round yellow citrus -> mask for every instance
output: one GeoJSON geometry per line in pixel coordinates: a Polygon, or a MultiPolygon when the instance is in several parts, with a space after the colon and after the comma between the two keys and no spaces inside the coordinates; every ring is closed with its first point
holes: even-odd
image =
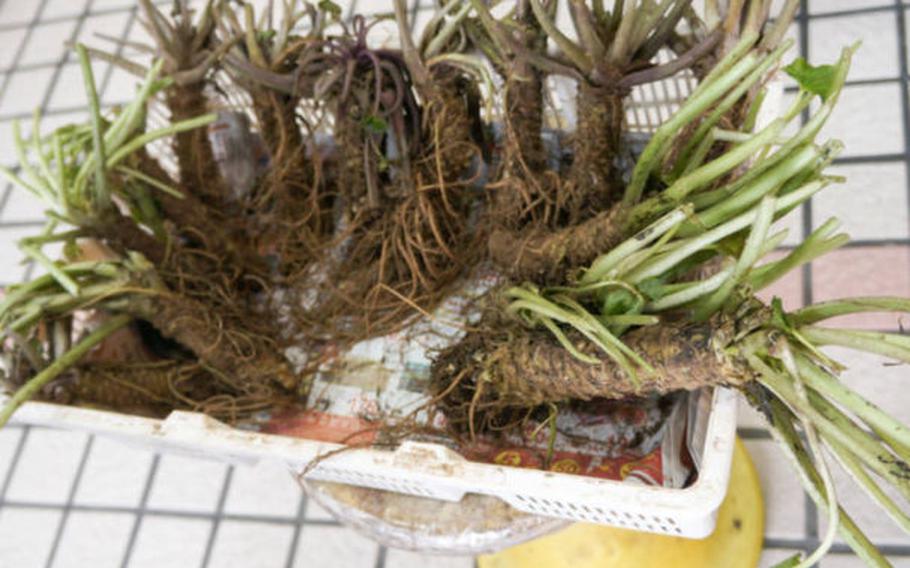
{"type": "Polygon", "coordinates": [[[695,540],[582,523],[575,524],[559,532],[479,559],[479,568],[529,568],[534,567],[561,568],[658,567],[693,568],[698,567],[755,568],[761,555],[764,518],[763,498],[756,470],[742,442],[737,440],[733,459],[730,482],[727,495],[720,509],[715,532],[706,539],[695,540]]]}

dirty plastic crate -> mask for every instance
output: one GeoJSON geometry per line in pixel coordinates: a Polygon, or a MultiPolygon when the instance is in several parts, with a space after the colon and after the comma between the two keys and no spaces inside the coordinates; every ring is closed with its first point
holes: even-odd
{"type": "MultiPolygon", "coordinates": [[[[395,450],[353,449],[328,457],[307,472],[307,479],[338,482],[457,502],[468,492],[498,497],[518,510],[541,515],[698,539],[713,533],[718,509],[725,496],[730,471],[736,426],[736,391],[717,387],[713,393],[701,456],[695,457],[700,466],[697,481],[688,488],[675,489],[561,473],[471,462],[442,445],[406,441],[395,450]]],[[[35,402],[25,404],[14,417],[18,422],[89,432],[168,452],[175,452],[236,463],[252,464],[264,459],[280,462],[299,475],[313,459],[342,447],[338,444],[234,429],[201,414],[177,411],[163,421],[105,411],[35,402]]],[[[626,128],[629,133],[647,136],[672,114],[694,85],[689,76],[679,75],[657,84],[635,88],[627,101],[626,128]]],[[[757,123],[766,124],[780,106],[783,90],[779,81],[772,81],[757,123]]],[[[557,111],[574,123],[573,94],[566,84],[552,85],[557,111]]]]}
{"type": "MultiPolygon", "coordinates": [[[[307,479],[346,483],[456,502],[469,492],[498,497],[520,511],[542,515],[694,538],[703,538],[714,530],[717,511],[726,493],[735,438],[737,392],[719,387],[713,393],[697,481],[688,488],[674,489],[561,473],[472,462],[439,444],[405,442],[395,450],[353,449],[325,458],[307,473],[307,479]]],[[[266,459],[281,463],[298,475],[314,458],[342,447],[342,445],[231,428],[200,413],[176,411],[163,421],[113,412],[30,401],[17,412],[14,420],[27,424],[83,431],[160,451],[250,465],[266,459]]]]}

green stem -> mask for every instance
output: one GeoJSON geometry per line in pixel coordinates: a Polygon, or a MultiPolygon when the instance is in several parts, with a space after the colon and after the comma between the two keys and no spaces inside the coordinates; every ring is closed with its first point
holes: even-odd
{"type": "Polygon", "coordinates": [[[205,115],[179,122],[153,131],[147,132],[130,140],[115,151],[107,160],[107,168],[114,168],[122,159],[152,142],[160,138],[209,125],[217,119],[217,115],[213,113],[205,115]]]}
{"type": "Polygon", "coordinates": [[[819,395],[809,392],[810,404],[805,404],[796,393],[793,385],[779,373],[771,369],[754,354],[750,354],[746,356],[753,369],[760,373],[759,381],[770,389],[775,395],[794,409],[794,411],[805,415],[817,429],[824,439],[835,439],[840,441],[871,469],[884,478],[906,497],[910,499],[910,488],[907,477],[907,465],[896,458],[877,441],[819,395]]]}
{"type": "MultiPolygon", "coordinates": [[[[442,49],[447,41],[458,31],[459,27],[472,8],[471,3],[465,3],[461,8],[437,35],[433,39],[429,44],[425,50],[424,57],[429,58],[439,53],[442,49]]],[[[440,9],[448,11],[451,6],[457,6],[458,2],[453,2],[449,5],[440,9]]]]}
{"type": "Polygon", "coordinates": [[[660,318],[656,316],[637,314],[621,314],[617,315],[613,315],[599,316],[598,318],[604,325],[613,326],[636,326],[655,325],[660,323],[660,318]]]}
{"type": "Polygon", "coordinates": [[[74,229],[65,232],[35,236],[36,237],[26,237],[20,240],[20,243],[28,245],[43,244],[54,242],[66,241],[81,237],[86,236],[87,232],[81,229],[74,229]]]}
{"type": "Polygon", "coordinates": [[[785,257],[778,261],[764,265],[756,269],[749,277],[749,284],[756,292],[770,285],[778,280],[795,268],[846,244],[850,240],[846,234],[840,234],[830,238],[827,237],[838,228],[839,222],[835,219],[830,219],[815,231],[785,257]]]}
{"type": "Polygon", "coordinates": [[[712,161],[698,168],[687,175],[680,178],[664,191],[663,195],[673,203],[678,203],[691,193],[729,172],[752,157],[756,152],[769,145],[776,139],[786,124],[783,119],[776,119],[758,134],[712,161]]]}
{"type": "Polygon", "coordinates": [[[715,128],[710,132],[713,132],[713,138],[715,141],[739,143],[746,142],[754,138],[755,134],[744,131],[742,132],[715,128]]]}
{"type": "Polygon", "coordinates": [[[663,234],[654,244],[643,250],[637,251],[633,253],[619,263],[611,272],[620,276],[625,275],[657,255],[666,252],[674,250],[680,241],[674,241],[677,231],[682,225],[676,225],[663,234]]]}
{"type": "Polygon", "coordinates": [[[807,145],[796,152],[788,159],[745,188],[737,183],[693,197],[693,202],[700,211],[695,222],[680,229],[680,236],[689,236],[707,228],[713,227],[745,209],[782,186],[785,182],[807,168],[814,165],[821,154],[814,146],[807,145]],[[702,210],[709,205],[708,210],[702,210]]]}
{"type": "MultiPolygon", "coordinates": [[[[21,134],[21,128],[18,120],[14,120],[12,126],[14,146],[19,164],[20,168],[32,182],[31,184],[19,182],[24,188],[28,189],[40,197],[52,206],[57,206],[57,199],[52,187],[38,173],[32,166],[26,154],[26,146],[21,134]]],[[[5,176],[13,180],[13,175],[11,172],[5,176]]],[[[39,136],[39,133],[33,133],[33,136],[39,136]]]]}
{"type": "MultiPolygon", "coordinates": [[[[684,166],[681,175],[687,175],[703,165],[710,151],[718,139],[716,129],[711,129],[706,136],[699,141],[692,154],[685,162],[680,161],[680,166],[684,166]]],[[[672,176],[672,179],[678,179],[679,176],[672,176]]]]}
{"type": "Polygon", "coordinates": [[[258,67],[266,69],[269,68],[269,64],[261,50],[256,35],[257,33],[255,20],[252,5],[244,3],[245,31],[246,48],[251,62],[258,67]]]}
{"type": "Polygon", "coordinates": [[[605,278],[610,270],[617,266],[623,259],[647,246],[667,232],[681,223],[691,214],[691,207],[683,207],[672,212],[637,233],[607,253],[598,257],[584,273],[580,280],[580,284],[588,284],[605,278]]]}
{"type": "Polygon", "coordinates": [[[105,159],[106,153],[103,136],[103,127],[99,99],[97,94],[93,72],[88,54],[84,45],[78,43],[76,48],[80,63],[90,114],[93,148],[95,156],[95,201],[99,209],[105,210],[110,202],[110,196],[107,185],[105,166],[105,159]]]}
{"type": "MultiPolygon", "coordinates": [[[[827,553],[833,543],[837,529],[838,515],[838,508],[836,491],[829,467],[825,458],[817,430],[809,417],[801,413],[797,413],[797,417],[801,423],[808,445],[821,477],[827,502],[828,524],[825,536],[809,557],[800,562],[797,568],[808,568],[812,566],[827,553]]],[[[803,378],[796,363],[793,353],[788,342],[784,339],[781,343],[781,361],[792,379],[797,396],[802,404],[808,405],[809,401],[803,378]]]]}
{"type": "MultiPolygon", "coordinates": [[[[749,183],[766,170],[776,165],[781,161],[788,158],[799,147],[812,141],[829,118],[845,81],[850,59],[855,48],[845,49],[837,66],[837,73],[833,81],[832,93],[815,114],[782,146],[772,155],[761,161],[741,178],[738,182],[745,185],[749,183]]],[[[810,99],[799,96],[785,119],[798,112],[802,105],[808,104],[810,99]]]]}
{"type": "Polygon", "coordinates": [[[544,7],[540,4],[540,0],[529,0],[532,9],[537,20],[546,34],[574,64],[585,74],[590,73],[593,63],[586,52],[583,50],[564,34],[559,29],[555,22],[551,20],[544,7]]]}
{"type": "Polygon", "coordinates": [[[33,112],[32,131],[32,135],[31,139],[32,145],[32,152],[37,160],[43,178],[56,195],[62,195],[64,190],[63,184],[59,183],[60,178],[53,175],[48,157],[42,149],[42,142],[40,134],[40,122],[41,118],[40,107],[33,112]]]}
{"type": "Polygon", "coordinates": [[[818,303],[798,310],[789,314],[790,320],[796,325],[807,325],[817,323],[824,320],[839,316],[867,312],[910,312],[910,299],[899,297],[855,297],[818,303]]]}
{"type": "Polygon", "coordinates": [[[711,82],[702,82],[703,89],[697,89],[677,112],[656,130],[634,167],[631,180],[626,189],[623,201],[624,207],[631,207],[639,202],[648,178],[655,167],[660,163],[671,144],[672,139],[686,126],[690,124],[703,112],[712,105],[738,81],[755,67],[758,61],[757,56],[749,54],[711,82]]]}
{"type": "Polygon", "coordinates": [[[806,385],[824,397],[832,400],[846,409],[852,412],[881,436],[904,461],[910,460],[910,430],[905,426],[871,402],[844,385],[834,376],[820,368],[807,357],[797,354],[795,358],[797,366],[806,385]]]}
{"type": "Polygon", "coordinates": [[[124,166],[118,166],[116,170],[131,177],[134,177],[153,187],[178,199],[184,199],[185,195],[172,187],[138,170],[124,166]]]}
{"type": "Polygon", "coordinates": [[[585,354],[578,350],[561,329],[555,324],[551,318],[543,316],[534,319],[542,324],[552,333],[557,340],[572,356],[581,361],[594,365],[600,363],[599,359],[585,354]]]}
{"type": "Polygon", "coordinates": [[[113,333],[131,322],[132,318],[127,315],[115,315],[103,323],[64,354],[27,382],[12,395],[0,412],[0,428],[7,424],[14,412],[24,403],[32,398],[47,384],[76,363],[91,349],[113,333]]]}
{"type": "MultiPolygon", "coordinates": [[[[7,295],[0,304],[0,319],[4,318],[7,312],[16,305],[26,300],[32,295],[44,288],[59,282],[52,274],[45,274],[25,283],[9,288],[7,295]]],[[[75,263],[60,268],[71,277],[94,273],[111,277],[115,275],[113,271],[104,269],[111,267],[110,263],[104,262],[93,261],[89,262],[75,263]]]]}
{"type": "Polygon", "coordinates": [[[767,96],[767,88],[761,88],[756,94],[751,103],[741,127],[744,132],[751,132],[754,130],[761,108],[765,101],[767,96]]]}
{"type": "Polygon", "coordinates": [[[617,336],[610,332],[602,322],[595,317],[583,306],[572,298],[564,295],[560,295],[555,298],[561,305],[570,310],[591,326],[591,327],[603,341],[613,346],[634,362],[648,373],[653,373],[653,368],[636,352],[624,344],[617,336]]]}
{"type": "Polygon", "coordinates": [[[43,186],[36,186],[27,182],[10,170],[0,165],[0,176],[4,177],[7,181],[28,191],[38,198],[44,201],[51,206],[57,206],[57,203],[55,199],[43,189],[43,186]]]}
{"type": "MultiPolygon", "coordinates": [[[[696,237],[687,240],[684,245],[666,255],[656,258],[651,262],[641,267],[628,276],[627,280],[632,283],[638,283],[650,277],[658,276],[693,254],[718,241],[750,225],[756,220],[757,211],[750,210],[725,223],[696,237]]],[[[774,210],[778,211],[804,201],[824,186],[818,182],[813,182],[777,200],[774,210]]]]}
{"type": "Polygon", "coordinates": [[[33,326],[44,317],[48,315],[52,316],[73,311],[85,306],[96,305],[102,299],[111,299],[123,290],[123,282],[105,282],[83,286],[79,296],[73,296],[68,293],[45,295],[34,298],[22,306],[20,315],[7,326],[13,332],[21,333],[33,326]]]}
{"type": "Polygon", "coordinates": [[[629,49],[630,55],[636,53],[640,49],[646,38],[652,31],[656,32],[657,25],[660,18],[674,0],[664,0],[657,5],[645,2],[634,9],[638,14],[635,20],[634,28],[630,36],[629,49]]]}
{"type": "Polygon", "coordinates": [[[104,140],[105,148],[111,149],[120,147],[136,129],[142,126],[147,101],[153,94],[171,83],[169,79],[157,80],[165,60],[159,58],[150,68],[140,88],[134,99],[113,122],[106,131],[104,140]]]}
{"type": "Polygon", "coordinates": [[[907,483],[910,478],[910,466],[904,461],[895,456],[869,433],[856,424],[851,418],[815,391],[809,391],[809,398],[812,406],[835,428],[831,431],[823,434],[827,444],[833,441],[841,444],[857,459],[888,482],[906,499],[910,499],[910,490],[907,483]]]}
{"type": "Polygon", "coordinates": [[[829,440],[828,445],[838,460],[851,476],[857,484],[861,486],[867,493],[888,515],[903,531],[910,533],[910,518],[902,511],[900,506],[888,495],[868,473],[859,461],[841,444],[836,440],[829,440]]]}
{"type": "Polygon", "coordinates": [[[735,288],[742,280],[746,274],[761,257],[764,244],[773,219],[776,201],[772,196],[766,196],[760,205],[748,237],[731,276],[723,284],[720,288],[702,302],[696,309],[693,315],[694,321],[705,321],[719,309],[726,301],[735,288]]]}
{"type": "MultiPolygon", "coordinates": [[[[820,509],[827,506],[827,499],[823,492],[821,477],[809,458],[803,444],[793,426],[793,420],[790,412],[781,401],[774,399],[769,404],[773,437],[778,441],[780,447],[797,471],[805,489],[820,509]]],[[[888,568],[892,566],[843,509],[839,506],[839,531],[846,542],[863,561],[872,566],[888,568]]]]}
{"type": "Polygon", "coordinates": [[[707,279],[693,283],[680,290],[666,295],[646,305],[645,310],[648,312],[659,313],[688,303],[707,294],[711,293],[718,289],[730,278],[735,268],[731,266],[720,271],[707,279]]]}
{"type": "Polygon", "coordinates": [[[802,326],[798,331],[809,341],[820,346],[827,345],[835,345],[877,354],[910,363],[910,338],[899,334],[848,329],[836,329],[811,326],[802,326]]]}
{"type": "Polygon", "coordinates": [[[47,257],[39,248],[31,244],[21,243],[20,250],[35,261],[52,275],[63,288],[73,296],[78,296],[80,293],[80,287],[73,279],[54,262],[47,257]]]}
{"type": "Polygon", "coordinates": [[[637,374],[634,367],[629,363],[629,358],[649,373],[652,369],[641,357],[613,335],[604,325],[581,306],[567,297],[563,297],[562,302],[569,305],[563,306],[550,301],[536,293],[517,287],[513,287],[506,291],[506,296],[519,299],[512,300],[507,309],[511,314],[526,311],[539,316],[544,316],[571,326],[581,333],[613,360],[627,373],[630,379],[636,380],[637,374]]]}
{"type": "MultiPolygon", "coordinates": [[[[666,295],[646,305],[644,311],[657,313],[681,306],[710,293],[721,287],[733,273],[733,266],[728,266],[705,280],[694,282],[684,282],[665,286],[666,295]]],[[[785,239],[787,231],[782,231],[766,240],[759,256],[764,256],[776,248],[785,239]]]]}
{"type": "Polygon", "coordinates": [[[615,65],[620,65],[625,61],[634,30],[639,11],[638,7],[633,5],[628,11],[624,11],[624,5],[620,11],[614,11],[613,15],[616,32],[610,43],[610,49],[608,55],[608,61],[615,65]]]}
{"type": "Polygon", "coordinates": [[[750,88],[764,77],[767,72],[783,55],[793,44],[793,40],[788,40],[763,59],[759,66],[753,71],[734,89],[724,98],[698,127],[681,153],[681,164],[686,163],[694,146],[701,141],[726,113],[735,105],[750,88]]]}

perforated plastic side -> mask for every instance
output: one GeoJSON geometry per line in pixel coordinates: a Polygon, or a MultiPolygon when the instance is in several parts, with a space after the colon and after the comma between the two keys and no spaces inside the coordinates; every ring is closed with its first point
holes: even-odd
{"type": "Polygon", "coordinates": [[[514,499],[509,501],[512,506],[520,510],[532,513],[614,526],[670,535],[684,535],[684,531],[680,527],[676,519],[670,516],[628,512],[580,503],[562,501],[523,495],[517,495],[514,499]]]}

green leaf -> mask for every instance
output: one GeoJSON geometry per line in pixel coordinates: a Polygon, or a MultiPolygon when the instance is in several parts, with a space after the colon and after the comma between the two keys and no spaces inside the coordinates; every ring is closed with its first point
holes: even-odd
{"type": "Polygon", "coordinates": [[[784,68],[784,71],[798,82],[801,88],[807,91],[819,95],[824,101],[837,90],[838,65],[826,65],[814,66],[808,63],[804,58],[800,57],[784,68]]]}
{"type": "Polygon", "coordinates": [[[277,34],[276,30],[261,30],[257,32],[257,41],[261,44],[268,44],[277,34]]]}
{"type": "Polygon", "coordinates": [[[644,280],[637,285],[638,290],[651,301],[655,301],[664,296],[664,284],[661,278],[653,277],[644,280]]]}
{"type": "Polygon", "coordinates": [[[641,302],[630,291],[623,289],[612,289],[607,292],[603,298],[602,315],[615,315],[626,314],[637,311],[640,307],[641,302]]]}
{"type": "Polygon", "coordinates": [[[64,242],[63,253],[64,258],[71,262],[74,262],[82,256],[82,252],[75,239],[71,239],[64,242]]]}
{"type": "Polygon", "coordinates": [[[748,236],[748,231],[743,230],[723,239],[717,243],[716,247],[718,251],[730,257],[737,258],[741,255],[748,236]]]}
{"type": "Polygon", "coordinates": [[[782,300],[778,297],[774,297],[771,302],[772,316],[770,322],[771,326],[782,331],[792,331],[793,328],[792,323],[783,308],[782,300]]]}
{"type": "Polygon", "coordinates": [[[332,16],[336,18],[341,18],[342,10],[340,6],[334,2],[330,0],[321,0],[318,4],[318,8],[322,11],[327,13],[332,16]]]}
{"type": "Polygon", "coordinates": [[[802,553],[797,553],[776,564],[773,568],[791,568],[799,565],[802,559],[802,553]]]}
{"type": "Polygon", "coordinates": [[[374,134],[380,134],[385,132],[388,128],[387,122],[383,118],[373,115],[368,115],[362,119],[362,126],[367,130],[374,134]]]}

